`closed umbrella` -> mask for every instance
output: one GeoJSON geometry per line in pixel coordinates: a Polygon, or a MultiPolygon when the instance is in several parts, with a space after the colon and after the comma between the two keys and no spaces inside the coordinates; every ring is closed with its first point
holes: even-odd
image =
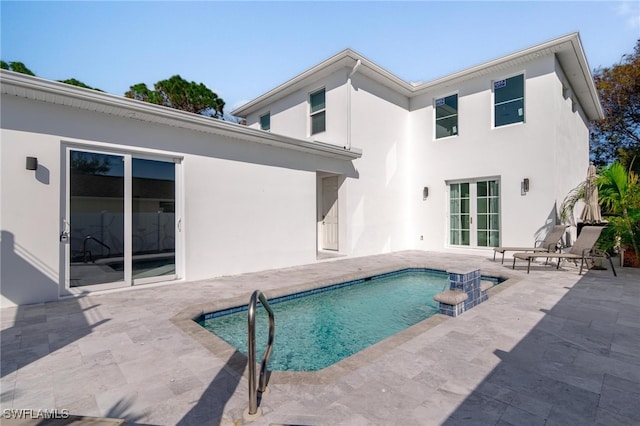
{"type": "Polygon", "coordinates": [[[598,190],[596,182],[596,168],[592,162],[588,168],[587,177],[585,184],[585,195],[584,199],[585,205],[580,219],[585,223],[602,223],[602,218],[600,208],[598,201],[598,190]]]}

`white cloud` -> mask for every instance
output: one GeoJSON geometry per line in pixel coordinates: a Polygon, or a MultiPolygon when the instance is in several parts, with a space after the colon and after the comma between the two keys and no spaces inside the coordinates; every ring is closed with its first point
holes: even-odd
{"type": "Polygon", "coordinates": [[[623,17],[628,27],[635,30],[640,30],[640,2],[633,0],[624,0],[617,5],[616,11],[619,16],[623,17]]]}

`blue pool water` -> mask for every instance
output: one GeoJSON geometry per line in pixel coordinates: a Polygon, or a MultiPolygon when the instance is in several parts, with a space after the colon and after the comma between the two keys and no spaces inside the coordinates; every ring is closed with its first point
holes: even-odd
{"type": "MultiPolygon", "coordinates": [[[[433,299],[434,295],[448,288],[448,275],[443,271],[411,269],[341,284],[268,301],[275,314],[275,340],[268,368],[274,371],[316,371],[327,367],[364,349],[437,313],[438,305],[433,299]]],[[[247,354],[247,315],[246,306],[204,315],[199,321],[201,325],[227,342],[243,353],[247,354]]],[[[258,307],[256,317],[256,337],[257,359],[262,360],[268,334],[268,319],[265,309],[258,307]]]]}

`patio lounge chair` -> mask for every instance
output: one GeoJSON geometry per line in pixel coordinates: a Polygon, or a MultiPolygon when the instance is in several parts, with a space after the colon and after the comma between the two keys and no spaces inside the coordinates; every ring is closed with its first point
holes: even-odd
{"type": "Polygon", "coordinates": [[[586,261],[594,257],[605,257],[609,260],[614,276],[617,276],[613,263],[609,255],[605,252],[599,250],[594,247],[604,227],[602,226],[588,226],[581,229],[581,233],[576,240],[570,251],[566,253],[514,253],[513,258],[513,270],[515,266],[516,259],[528,260],[527,273],[529,273],[532,259],[540,257],[546,257],[548,262],[549,259],[557,259],[557,269],[559,269],[561,260],[580,260],[581,262],[579,274],[581,274],[586,261]]]}
{"type": "Polygon", "coordinates": [[[568,225],[554,225],[553,227],[539,246],[535,247],[495,247],[494,252],[493,261],[495,261],[496,253],[502,253],[502,263],[504,263],[504,255],[506,251],[525,252],[554,252],[559,241],[562,237],[568,225]]]}

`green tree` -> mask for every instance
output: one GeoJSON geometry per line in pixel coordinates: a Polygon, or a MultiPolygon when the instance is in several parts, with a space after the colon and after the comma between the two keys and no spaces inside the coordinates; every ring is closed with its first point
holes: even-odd
{"type": "Polygon", "coordinates": [[[222,118],[224,114],[223,110],[225,105],[224,101],[202,83],[188,82],[178,75],[171,76],[171,78],[157,82],[154,86],[154,90],[149,89],[143,82],[129,87],[131,89],[125,93],[126,97],[173,108],[185,111],[217,118],[222,118]]]}
{"type": "MultiPolygon", "coordinates": [[[[628,168],[633,162],[633,158],[640,153],[640,40],[638,38],[633,53],[624,55],[621,61],[609,68],[601,68],[594,71],[594,79],[598,93],[604,109],[605,119],[591,122],[591,155],[595,163],[601,166],[606,165],[617,159],[623,161],[623,165],[628,168]]],[[[640,161],[635,165],[640,168],[640,161]]]]}
{"type": "Polygon", "coordinates": [[[73,151],[71,154],[71,170],[75,173],[93,175],[103,175],[107,173],[111,170],[111,163],[109,157],[103,155],[85,152],[73,151]]]}
{"type": "Polygon", "coordinates": [[[632,247],[638,257],[640,254],[640,183],[637,174],[632,171],[628,171],[619,161],[615,161],[601,170],[598,177],[599,202],[605,209],[605,215],[609,215],[609,226],[621,239],[622,244],[632,247]]]}
{"type": "Polygon", "coordinates": [[[74,78],[70,78],[70,79],[63,80],[59,80],[59,82],[84,88],[104,92],[100,89],[89,86],[82,82],[74,78]]]}
{"type": "Polygon", "coordinates": [[[36,75],[21,62],[10,62],[0,61],[0,68],[16,72],[33,76],[35,76],[36,75]]]}

